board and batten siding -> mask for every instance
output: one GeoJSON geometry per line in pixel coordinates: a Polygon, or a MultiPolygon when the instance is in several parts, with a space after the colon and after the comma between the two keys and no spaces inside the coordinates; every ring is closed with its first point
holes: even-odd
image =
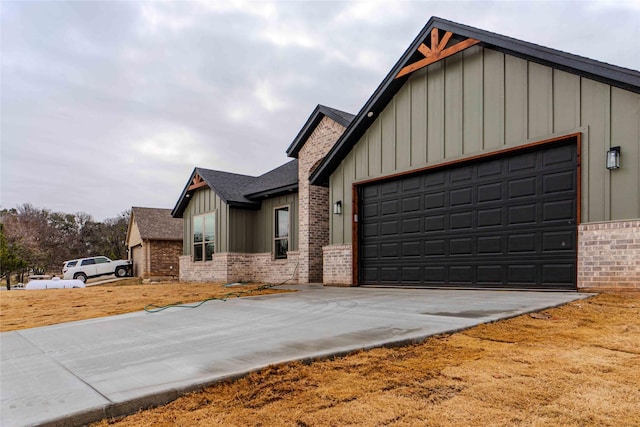
{"type": "Polygon", "coordinates": [[[274,248],[274,229],[275,225],[274,212],[275,208],[289,206],[289,251],[298,251],[298,192],[285,195],[262,200],[260,209],[253,212],[253,246],[252,250],[247,252],[262,253],[273,252],[274,248]]]}
{"type": "Polygon", "coordinates": [[[343,214],[330,216],[331,244],[351,243],[352,199],[352,183],[360,181],[437,164],[577,132],[582,132],[582,180],[581,222],[590,222],[640,218],[640,95],[546,66],[478,46],[474,46],[444,60],[414,72],[388,105],[377,116],[369,128],[330,177],[330,206],[337,200],[342,200],[343,214]],[[621,146],[621,168],[610,172],[605,167],[605,154],[610,146],[621,146]]]}
{"type": "Polygon", "coordinates": [[[194,216],[211,212],[215,212],[215,252],[227,252],[229,247],[228,225],[229,209],[227,204],[212,190],[208,187],[204,187],[197,190],[193,193],[187,206],[183,214],[184,221],[183,222],[183,255],[191,255],[193,244],[193,236],[192,229],[194,216]]]}
{"type": "Polygon", "coordinates": [[[289,206],[290,212],[290,250],[298,250],[298,217],[297,213],[298,201],[297,193],[267,199],[263,200],[259,210],[231,208],[213,191],[207,186],[194,192],[188,205],[183,215],[184,236],[183,241],[183,255],[190,255],[193,243],[192,223],[193,216],[212,212],[216,212],[216,225],[215,252],[257,253],[273,252],[274,212],[275,207],[289,206]]]}

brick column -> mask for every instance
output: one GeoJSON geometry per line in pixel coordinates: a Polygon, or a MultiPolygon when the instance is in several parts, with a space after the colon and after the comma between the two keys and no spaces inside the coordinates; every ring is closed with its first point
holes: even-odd
{"type": "Polygon", "coordinates": [[[587,291],[592,290],[640,291],[640,220],[628,220],[599,223],[581,224],[578,229],[578,289],[587,291]]]}
{"type": "Polygon", "coordinates": [[[329,192],[328,188],[309,185],[309,176],[320,160],[328,153],[345,129],[342,125],[325,116],[320,122],[298,153],[299,165],[299,253],[299,283],[321,283],[323,276],[323,254],[322,247],[329,244],[329,192]]]}

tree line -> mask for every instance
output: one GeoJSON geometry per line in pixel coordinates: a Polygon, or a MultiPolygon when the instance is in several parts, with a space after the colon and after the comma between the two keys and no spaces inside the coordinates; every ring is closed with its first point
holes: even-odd
{"type": "Polygon", "coordinates": [[[130,210],[124,211],[114,218],[107,219],[102,222],[95,221],[91,215],[82,212],[73,214],[52,211],[47,209],[37,208],[30,204],[25,204],[16,208],[0,210],[0,280],[4,279],[9,287],[11,275],[17,275],[19,281],[24,282],[24,275],[35,274],[60,273],[65,260],[103,255],[115,260],[127,258],[126,237],[130,214],[130,210]]]}

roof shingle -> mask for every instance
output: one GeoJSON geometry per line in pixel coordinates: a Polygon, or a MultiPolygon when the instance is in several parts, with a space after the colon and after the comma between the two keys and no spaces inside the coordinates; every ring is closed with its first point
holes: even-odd
{"type": "Polygon", "coordinates": [[[132,207],[132,221],[136,222],[138,229],[143,240],[183,240],[183,224],[182,220],[172,217],[170,209],[152,208],[140,207],[132,207]]]}

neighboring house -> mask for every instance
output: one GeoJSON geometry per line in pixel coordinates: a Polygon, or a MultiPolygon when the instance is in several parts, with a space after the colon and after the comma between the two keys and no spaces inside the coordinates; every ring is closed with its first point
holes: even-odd
{"type": "Polygon", "coordinates": [[[183,218],[184,233],[183,254],[180,258],[180,279],[187,281],[206,281],[211,280],[228,282],[246,280],[276,283],[290,279],[298,283],[322,282],[322,248],[329,243],[329,219],[328,188],[309,186],[308,176],[329,150],[351,121],[352,115],[335,109],[318,105],[309,118],[287,151],[288,156],[295,159],[275,169],[257,177],[200,168],[194,169],[172,212],[174,218],[183,218]]]}
{"type": "Polygon", "coordinates": [[[405,52],[310,177],[311,184],[329,187],[331,204],[341,203],[341,214],[330,215],[330,244],[324,248],[324,284],[474,288],[500,288],[569,290],[605,287],[640,288],[640,73],[433,17],[405,52]],[[619,168],[607,169],[607,156],[619,155],[619,168]]]}
{"type": "Polygon", "coordinates": [[[127,234],[127,244],[129,256],[133,264],[133,275],[145,279],[170,279],[179,277],[179,258],[182,254],[183,226],[182,220],[171,217],[171,209],[165,209],[138,207],[132,207],[127,234]]]}

